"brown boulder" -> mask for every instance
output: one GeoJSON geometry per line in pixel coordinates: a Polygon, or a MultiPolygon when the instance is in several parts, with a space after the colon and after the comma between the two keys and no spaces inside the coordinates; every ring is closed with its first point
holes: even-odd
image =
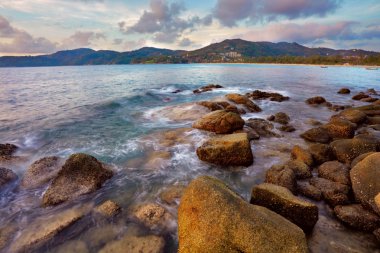
{"type": "Polygon", "coordinates": [[[317,143],[316,144],[312,144],[310,145],[308,150],[311,154],[316,164],[321,164],[325,162],[330,161],[334,159],[334,156],[332,150],[329,145],[325,144],[317,143]]]}
{"type": "Polygon", "coordinates": [[[267,120],[271,120],[277,123],[285,125],[289,123],[290,119],[290,118],[286,113],[282,112],[278,112],[269,119],[267,120]]]}
{"type": "Polygon", "coordinates": [[[328,102],[325,100],[326,99],[320,96],[315,96],[317,97],[313,97],[306,100],[305,102],[310,105],[318,105],[328,102]]]}
{"type": "Polygon", "coordinates": [[[299,160],[303,162],[309,166],[312,166],[313,164],[313,158],[310,152],[304,149],[297,145],[295,145],[292,150],[291,153],[291,158],[295,160],[299,160]]]}
{"type": "Polygon", "coordinates": [[[360,124],[367,120],[367,115],[361,111],[353,109],[348,109],[339,113],[339,115],[340,117],[345,119],[353,123],[358,124],[360,124]]]}
{"type": "Polygon", "coordinates": [[[223,88],[223,86],[215,84],[211,84],[204,86],[199,88],[199,89],[194,90],[193,93],[195,94],[211,91],[214,89],[223,88]]]}
{"type": "Polygon", "coordinates": [[[349,164],[357,157],[362,154],[370,152],[376,152],[378,145],[377,141],[375,140],[360,138],[354,138],[352,139],[347,139],[337,140],[331,143],[330,146],[332,149],[338,161],[348,164],[349,164]]]}
{"type": "Polygon", "coordinates": [[[287,166],[277,165],[273,165],[266,173],[265,182],[277,185],[282,186],[288,189],[293,193],[296,194],[296,175],[294,171],[288,167],[287,166]]]}
{"type": "Polygon", "coordinates": [[[322,178],[313,178],[309,181],[311,185],[312,185],[319,189],[322,193],[323,198],[327,201],[327,203],[333,206],[340,205],[344,205],[349,203],[349,199],[348,194],[350,189],[349,186],[345,185],[335,182],[322,178]]]}
{"type": "Polygon", "coordinates": [[[362,92],[361,92],[357,94],[352,97],[353,100],[360,100],[364,98],[368,98],[370,96],[362,92]]]}
{"type": "Polygon", "coordinates": [[[304,139],[311,142],[325,143],[329,143],[331,139],[329,134],[328,133],[327,129],[321,127],[317,127],[308,130],[302,134],[300,136],[304,139]]]}
{"type": "Polygon", "coordinates": [[[328,161],[330,162],[326,162],[319,166],[318,171],[318,176],[332,181],[346,185],[350,185],[350,179],[349,170],[348,166],[345,165],[337,161],[328,161]]]}
{"type": "Polygon", "coordinates": [[[374,104],[370,105],[369,105],[358,107],[352,108],[358,110],[359,110],[363,112],[368,116],[380,116],[380,105],[374,104]]]}
{"type": "Polygon", "coordinates": [[[298,160],[290,160],[283,165],[286,166],[294,171],[295,174],[297,179],[304,179],[312,177],[312,174],[310,169],[309,166],[302,161],[298,160]]]}
{"type": "Polygon", "coordinates": [[[5,168],[0,167],[0,187],[1,187],[12,181],[17,179],[17,176],[12,170],[5,168]]]}
{"type": "Polygon", "coordinates": [[[376,207],[375,199],[376,195],[380,192],[380,152],[376,153],[368,156],[351,169],[350,174],[352,185],[353,191],[355,195],[356,200],[366,207],[371,209],[380,214],[380,210],[376,207]]]}
{"type": "Polygon", "coordinates": [[[251,147],[246,133],[237,133],[228,135],[213,137],[208,140],[199,147],[198,147],[196,152],[199,159],[203,161],[212,163],[220,165],[231,166],[250,166],[253,162],[253,157],[251,147]]]}
{"type": "Polygon", "coordinates": [[[7,143],[5,144],[0,144],[0,156],[9,156],[13,155],[13,153],[19,148],[16,145],[7,143]]]}
{"type": "Polygon", "coordinates": [[[121,207],[115,202],[111,200],[108,200],[95,207],[94,211],[97,213],[102,215],[106,217],[112,217],[116,215],[121,211],[121,207]]]}
{"type": "Polygon", "coordinates": [[[346,88],[341,88],[338,92],[338,94],[350,94],[351,90],[350,92],[350,89],[346,88]]]}
{"type": "Polygon", "coordinates": [[[254,91],[246,94],[248,97],[254,100],[259,100],[268,99],[271,101],[273,101],[280,102],[289,100],[289,97],[281,95],[282,94],[276,93],[266,92],[258,90],[256,90],[254,91]]]}
{"type": "Polygon", "coordinates": [[[236,130],[242,129],[244,125],[244,121],[238,114],[230,112],[223,110],[218,110],[205,115],[199,119],[193,124],[193,128],[214,132],[220,134],[225,134],[234,132],[236,130]]]}
{"type": "Polygon", "coordinates": [[[105,168],[102,163],[92,156],[85,154],[80,153],[72,155],[68,158],[60,171],[43,196],[43,205],[45,206],[56,205],[75,198],[81,195],[89,193],[99,189],[106,180],[112,177],[113,172],[105,168]]]}
{"type": "Polygon", "coordinates": [[[354,124],[347,120],[340,118],[333,118],[329,123],[323,126],[327,131],[329,135],[332,139],[338,139],[351,138],[355,135],[355,131],[357,127],[356,124],[354,124]]]}
{"type": "Polygon", "coordinates": [[[351,166],[350,167],[352,168],[356,166],[357,164],[370,155],[377,153],[375,152],[367,152],[369,153],[365,153],[358,156],[351,162],[351,166]]]}
{"type": "Polygon", "coordinates": [[[312,185],[308,182],[304,182],[298,181],[297,184],[297,192],[306,197],[319,201],[322,199],[322,192],[316,187],[312,185]]]}
{"type": "Polygon", "coordinates": [[[132,218],[135,219],[150,229],[165,228],[170,226],[170,223],[173,218],[173,217],[165,208],[158,204],[154,203],[146,203],[144,204],[140,204],[132,208],[131,213],[132,218]]]}
{"type": "Polygon", "coordinates": [[[283,125],[277,128],[277,129],[283,132],[292,132],[296,131],[295,127],[291,125],[283,125]]]}
{"type": "Polygon", "coordinates": [[[295,253],[308,251],[305,236],[301,229],[281,216],[263,207],[250,204],[245,201],[222,182],[214,178],[203,176],[192,181],[187,188],[182,198],[178,211],[178,223],[179,253],[192,252],[212,252],[219,253],[223,252],[268,253],[291,252],[295,253]]]}
{"type": "Polygon", "coordinates": [[[295,196],[286,188],[277,185],[264,183],[253,187],[251,197],[250,203],[256,205],[262,206],[267,208],[279,214],[295,224],[301,228],[305,231],[309,231],[313,229],[314,226],[318,220],[318,207],[311,203],[300,199],[295,196]]]}
{"type": "Polygon", "coordinates": [[[351,205],[341,206],[336,206],[334,209],[335,214],[339,220],[351,227],[362,231],[371,232],[380,227],[380,217],[374,213],[365,209],[359,204],[355,204],[351,205]]]}
{"type": "Polygon", "coordinates": [[[251,112],[261,112],[262,110],[259,106],[254,103],[247,97],[239,94],[234,93],[232,94],[227,94],[226,97],[229,100],[237,104],[239,104],[243,105],[251,112]]]}
{"type": "Polygon", "coordinates": [[[250,118],[246,123],[246,125],[252,129],[261,137],[278,137],[280,136],[276,133],[272,131],[274,129],[274,125],[268,121],[264,119],[258,118],[250,118]]]}

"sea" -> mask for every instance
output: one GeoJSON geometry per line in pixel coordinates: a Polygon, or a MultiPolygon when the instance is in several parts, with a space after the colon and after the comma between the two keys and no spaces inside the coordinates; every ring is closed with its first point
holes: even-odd
{"type": "MultiPolygon", "coordinates": [[[[325,122],[335,113],[325,107],[311,107],[305,103],[305,99],[315,96],[322,96],[332,103],[339,105],[361,105],[366,103],[351,100],[351,95],[336,94],[341,87],[351,88],[352,94],[372,88],[380,90],[380,72],[362,67],[330,66],[324,69],[319,66],[255,64],[154,64],[148,65],[69,66],[61,67],[11,68],[0,68],[0,143],[12,143],[20,147],[15,155],[20,158],[6,166],[17,174],[19,179],[0,190],[0,230],[11,227],[7,246],[18,241],[30,224],[44,221],[68,209],[82,205],[95,206],[110,198],[122,207],[122,213],[112,219],[98,219],[88,215],[61,232],[35,252],[68,252],[79,244],[91,252],[97,252],[107,244],[120,238],[125,234],[136,232],[139,236],[153,234],[164,236],[166,243],[165,252],[176,252],[178,246],[176,217],[179,200],[170,204],[162,200],[162,193],[175,187],[183,187],[196,177],[202,175],[210,175],[221,179],[248,201],[252,187],[264,181],[265,171],[273,165],[286,161],[294,145],[308,146],[299,136],[304,131],[312,127],[310,122],[314,120],[325,122]],[[280,133],[281,137],[264,138],[250,142],[255,159],[252,166],[229,168],[208,164],[199,160],[195,151],[211,134],[191,128],[193,122],[205,113],[206,108],[196,105],[197,101],[206,101],[223,98],[226,94],[235,93],[244,94],[256,90],[275,92],[291,97],[289,101],[279,102],[264,100],[254,101],[264,110],[259,113],[246,113],[243,118],[265,118],[277,112],[284,112],[288,114],[296,131],[292,133],[280,133]],[[78,152],[90,154],[114,170],[115,174],[100,190],[54,207],[42,208],[41,199],[48,186],[25,190],[18,185],[26,170],[35,161],[46,156],[58,156],[64,158],[78,152]],[[148,229],[131,217],[133,207],[142,203],[156,203],[162,205],[172,218],[160,228],[148,229]],[[209,84],[218,84],[225,87],[194,95],[193,90],[209,84]]],[[[331,208],[321,202],[315,202],[319,205],[320,218],[312,234],[307,236],[310,252],[379,252],[372,235],[351,230],[337,221],[331,208]]]]}

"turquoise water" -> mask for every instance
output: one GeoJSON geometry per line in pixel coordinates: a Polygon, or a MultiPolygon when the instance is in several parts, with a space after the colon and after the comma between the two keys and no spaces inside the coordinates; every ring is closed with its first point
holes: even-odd
{"type": "MultiPolygon", "coordinates": [[[[51,155],[66,157],[75,152],[88,153],[113,166],[117,174],[97,193],[54,209],[47,210],[40,207],[40,198],[46,188],[29,191],[18,190],[17,183],[0,192],[0,224],[18,224],[20,230],[37,216],[54,214],[75,204],[91,200],[97,203],[109,198],[118,200],[125,209],[135,203],[147,201],[160,202],[157,196],[163,188],[176,183],[186,183],[199,174],[210,174],[224,179],[243,196],[248,199],[252,185],[262,182],[265,171],[270,166],[287,158],[290,148],[295,144],[305,145],[298,135],[311,126],[306,123],[307,119],[327,120],[333,113],[325,108],[312,108],[305,105],[304,100],[312,96],[321,95],[335,104],[353,104],[349,96],[337,95],[337,90],[342,87],[349,87],[353,93],[371,88],[380,88],[380,72],[358,67],[330,67],[326,69],[314,66],[258,65],[244,64],[191,64],[187,65],[139,65],[21,68],[0,68],[0,143],[11,142],[21,147],[17,153],[23,160],[10,166],[21,178],[28,165],[39,158],[51,155]],[[283,111],[289,114],[297,131],[280,138],[262,139],[251,144],[256,158],[253,166],[232,171],[204,164],[196,158],[195,149],[208,135],[197,130],[187,130],[194,120],[189,117],[177,118],[185,113],[187,103],[221,97],[228,93],[245,93],[256,89],[279,92],[290,97],[291,101],[280,103],[265,101],[256,101],[264,110],[258,114],[248,114],[243,117],[265,117],[275,112],[283,111]],[[221,84],[224,88],[197,95],[193,94],[192,90],[211,83],[221,84]],[[179,128],[170,144],[163,144],[169,138],[163,133],[179,128]],[[162,156],[159,151],[170,153],[162,156]]],[[[344,244],[362,251],[371,247],[361,245],[363,235],[341,228],[339,233],[333,230],[327,232],[338,236],[334,239],[339,245],[344,244]]],[[[326,245],[330,237],[309,241],[313,252],[322,252],[320,245],[326,245]]],[[[176,246],[176,228],[168,232],[174,251],[176,246]]],[[[87,231],[78,225],[67,234],[81,235],[87,231]]],[[[69,239],[57,240],[43,250],[50,250],[69,239]]],[[[175,217],[176,207],[167,207],[175,217]]],[[[100,225],[93,221],[88,227],[100,225]]],[[[129,223],[124,222],[123,226],[128,229],[129,223]]],[[[327,209],[326,216],[331,217],[327,209]]]]}

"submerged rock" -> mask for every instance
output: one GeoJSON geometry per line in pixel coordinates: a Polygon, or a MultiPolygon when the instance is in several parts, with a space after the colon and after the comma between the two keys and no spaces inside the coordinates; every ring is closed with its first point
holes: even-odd
{"type": "Polygon", "coordinates": [[[323,178],[336,182],[346,185],[350,185],[350,179],[349,170],[348,166],[337,161],[328,161],[330,162],[326,162],[319,166],[318,171],[318,176],[322,178],[323,178]]]}
{"type": "Polygon", "coordinates": [[[262,110],[259,106],[254,103],[247,97],[239,94],[234,93],[232,94],[227,94],[226,97],[229,100],[237,104],[243,105],[251,112],[261,112],[262,110]]]}
{"type": "Polygon", "coordinates": [[[85,242],[80,240],[71,240],[73,241],[66,242],[62,245],[56,248],[55,248],[53,252],[58,253],[66,253],[70,252],[81,253],[88,253],[90,252],[85,242]]]}
{"type": "Polygon", "coordinates": [[[223,86],[216,84],[208,84],[210,85],[203,86],[198,89],[197,89],[192,92],[195,94],[211,91],[214,89],[223,88],[223,86]]]}
{"type": "Polygon", "coordinates": [[[277,165],[273,165],[266,173],[265,182],[285,187],[285,188],[289,189],[292,193],[296,194],[296,175],[294,171],[287,166],[277,165]]]}
{"type": "Polygon", "coordinates": [[[74,154],[69,157],[43,196],[43,205],[45,206],[56,205],[75,198],[81,195],[89,193],[99,189],[106,180],[112,177],[113,172],[105,168],[102,163],[92,156],[86,154],[78,153],[79,154],[74,154]]]}
{"type": "Polygon", "coordinates": [[[181,197],[185,189],[185,186],[183,185],[172,185],[170,186],[169,186],[161,192],[159,196],[161,200],[165,203],[169,205],[172,205],[177,203],[181,197]]]}
{"type": "Polygon", "coordinates": [[[118,240],[109,243],[98,252],[101,253],[122,253],[126,252],[131,253],[164,253],[165,241],[162,237],[154,235],[142,236],[126,235],[118,240]]]}
{"type": "Polygon", "coordinates": [[[106,217],[112,217],[116,215],[121,211],[121,207],[115,202],[111,200],[108,200],[104,202],[96,207],[95,207],[94,211],[106,217]]]}
{"type": "Polygon", "coordinates": [[[371,232],[380,227],[380,217],[374,213],[365,209],[359,204],[353,204],[355,205],[337,206],[334,209],[335,214],[339,220],[353,228],[367,232],[371,232]]]}
{"type": "Polygon", "coordinates": [[[0,144],[0,156],[12,156],[13,154],[18,148],[16,145],[7,143],[5,144],[0,144]]]}
{"type": "Polygon", "coordinates": [[[303,162],[309,166],[312,166],[314,161],[313,162],[313,158],[310,152],[305,149],[304,149],[297,145],[295,145],[292,150],[291,153],[291,158],[295,160],[298,160],[303,162]]]}
{"type": "Polygon", "coordinates": [[[277,128],[278,129],[281,131],[286,132],[292,132],[296,131],[295,127],[291,125],[283,125],[277,128]]]}
{"type": "Polygon", "coordinates": [[[257,100],[268,99],[271,101],[281,102],[289,100],[289,97],[285,96],[282,95],[278,93],[266,92],[258,90],[256,90],[254,91],[246,94],[248,97],[254,100],[257,100]]]}
{"type": "Polygon", "coordinates": [[[308,130],[302,134],[300,136],[304,139],[311,142],[325,143],[329,143],[331,139],[329,134],[328,133],[327,129],[321,127],[317,127],[308,130]]]}
{"type": "Polygon", "coordinates": [[[279,214],[287,219],[297,225],[305,231],[309,231],[313,229],[314,226],[318,220],[318,207],[311,203],[300,199],[295,196],[286,188],[277,185],[264,183],[253,187],[251,197],[250,203],[253,204],[265,207],[279,214]]]}
{"type": "Polygon", "coordinates": [[[229,189],[224,183],[214,178],[203,176],[192,181],[187,188],[181,200],[180,206],[178,210],[178,226],[179,248],[179,253],[190,252],[226,252],[265,253],[270,252],[274,253],[279,252],[308,252],[305,236],[301,229],[281,216],[263,207],[249,204],[234,192],[229,189]]]}
{"type": "Polygon", "coordinates": [[[376,207],[375,199],[376,195],[380,192],[380,152],[376,153],[368,156],[351,169],[350,174],[352,185],[353,191],[355,195],[356,200],[366,207],[371,209],[380,214],[380,210],[376,207]]]}
{"type": "Polygon", "coordinates": [[[310,145],[308,150],[311,154],[316,164],[321,164],[325,162],[330,161],[334,159],[334,154],[333,156],[332,150],[329,145],[325,144],[317,143],[316,144],[312,144],[310,145]]]}
{"type": "Polygon", "coordinates": [[[17,176],[12,170],[5,168],[0,167],[0,187],[1,187],[12,181],[17,179],[17,176]]]}
{"type": "Polygon", "coordinates": [[[376,104],[376,101],[375,104],[369,105],[358,107],[352,108],[358,110],[359,110],[363,112],[368,116],[380,116],[380,105],[376,104]]]}
{"type": "Polygon", "coordinates": [[[290,119],[290,118],[286,113],[282,112],[279,112],[274,115],[271,116],[274,116],[267,119],[270,120],[280,124],[287,125],[289,123],[290,119]]]}
{"type": "Polygon", "coordinates": [[[331,143],[330,145],[338,161],[348,164],[349,164],[357,157],[362,154],[370,152],[376,152],[378,144],[377,140],[369,139],[358,138],[355,138],[351,139],[347,139],[337,140],[331,143]]]}
{"type": "Polygon", "coordinates": [[[21,182],[21,186],[25,188],[33,188],[41,186],[49,181],[55,177],[58,173],[62,165],[62,160],[58,157],[53,156],[51,157],[46,157],[34,162],[31,166],[29,166],[23,177],[21,182]]]}
{"type": "Polygon", "coordinates": [[[313,178],[309,180],[310,184],[318,188],[322,193],[323,197],[328,203],[329,204],[333,206],[340,205],[344,205],[349,203],[349,199],[348,195],[350,188],[349,186],[335,182],[322,178],[313,178]]]}
{"type": "Polygon", "coordinates": [[[326,99],[320,96],[315,96],[317,97],[313,97],[306,100],[305,102],[310,105],[319,105],[327,102],[326,99]]]}
{"type": "Polygon", "coordinates": [[[193,128],[214,132],[220,134],[225,134],[234,132],[235,130],[239,130],[243,128],[245,122],[238,114],[230,112],[223,110],[218,110],[205,115],[199,119],[193,124],[193,128]]]}
{"type": "Polygon", "coordinates": [[[268,121],[264,119],[258,118],[250,118],[246,123],[246,125],[252,129],[257,133],[258,133],[260,137],[280,137],[280,135],[272,131],[274,129],[274,125],[268,121]]]}
{"type": "Polygon", "coordinates": [[[370,97],[370,96],[362,92],[361,92],[357,94],[352,97],[353,100],[359,100],[370,97]]]}
{"type": "Polygon", "coordinates": [[[250,166],[253,162],[253,157],[251,147],[246,133],[237,133],[228,135],[213,137],[208,140],[199,147],[198,147],[196,152],[199,159],[203,161],[213,163],[218,165],[233,166],[250,166]]]}
{"type": "Polygon", "coordinates": [[[350,89],[346,88],[341,88],[338,92],[338,94],[350,94],[351,90],[350,92],[350,89]]]}
{"type": "Polygon", "coordinates": [[[172,216],[165,208],[158,204],[154,203],[144,203],[146,204],[142,204],[138,205],[131,210],[131,216],[147,227],[151,229],[164,228],[168,227],[168,226],[170,222],[173,218],[172,216]]]}

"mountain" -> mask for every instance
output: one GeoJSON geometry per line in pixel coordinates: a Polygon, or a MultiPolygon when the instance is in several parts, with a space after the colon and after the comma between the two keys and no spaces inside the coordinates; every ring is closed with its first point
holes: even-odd
{"type": "Polygon", "coordinates": [[[144,47],[137,50],[126,52],[119,52],[107,50],[101,50],[97,51],[87,48],[83,48],[71,50],[61,51],[49,55],[31,56],[23,56],[19,57],[9,56],[0,57],[0,67],[23,67],[46,66],[90,65],[128,64],[135,63],[172,63],[203,62],[255,62],[255,58],[270,57],[268,61],[274,61],[274,59],[288,57],[299,57],[296,59],[311,57],[338,57],[340,59],[364,59],[372,57],[380,58],[380,53],[356,49],[348,50],[337,50],[326,48],[310,48],[296,43],[278,42],[280,43],[264,42],[252,42],[239,39],[234,39],[212,44],[203,48],[191,51],[162,49],[150,47],[144,47]]]}

